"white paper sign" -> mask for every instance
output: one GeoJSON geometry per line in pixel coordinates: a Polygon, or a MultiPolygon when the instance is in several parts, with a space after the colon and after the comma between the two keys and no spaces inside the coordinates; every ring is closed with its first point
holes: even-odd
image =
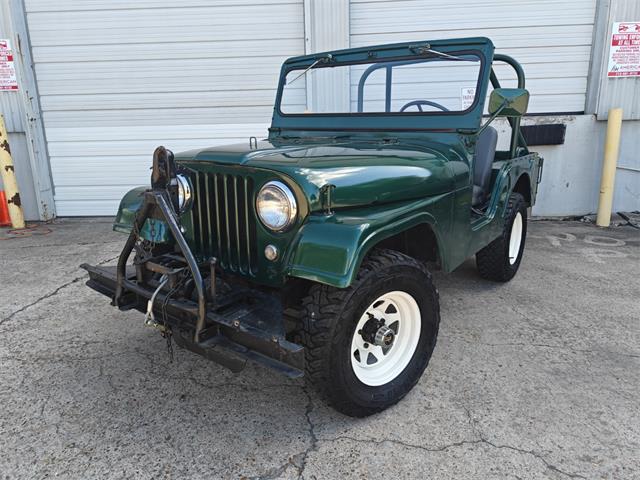
{"type": "Polygon", "coordinates": [[[461,110],[464,111],[471,107],[474,102],[476,94],[476,87],[466,87],[461,89],[461,110]]]}
{"type": "Polygon", "coordinates": [[[640,76],[640,21],[636,22],[618,22],[613,24],[612,34],[610,46],[608,69],[607,76],[611,78],[628,77],[635,77],[640,76]]]}
{"type": "Polygon", "coordinates": [[[8,39],[0,39],[0,90],[9,90],[18,91],[18,85],[15,72],[13,53],[8,39]]]}

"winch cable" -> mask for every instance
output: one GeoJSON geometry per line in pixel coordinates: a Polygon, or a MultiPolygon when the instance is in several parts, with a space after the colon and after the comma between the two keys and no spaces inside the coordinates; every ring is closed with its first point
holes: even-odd
{"type": "Polygon", "coordinates": [[[147,311],[145,315],[145,325],[154,326],[156,322],[155,321],[155,316],[153,311],[153,307],[156,298],[158,294],[168,281],[168,279],[164,274],[160,279],[160,283],[152,295],[147,304],[147,311]]]}
{"type": "Polygon", "coordinates": [[[170,363],[173,363],[174,357],[173,347],[172,340],[172,332],[167,319],[166,308],[172,296],[183,287],[186,279],[185,275],[181,277],[176,283],[173,288],[171,288],[165,297],[163,301],[161,310],[162,314],[162,323],[163,327],[162,334],[166,339],[168,356],[169,354],[170,363]]]}

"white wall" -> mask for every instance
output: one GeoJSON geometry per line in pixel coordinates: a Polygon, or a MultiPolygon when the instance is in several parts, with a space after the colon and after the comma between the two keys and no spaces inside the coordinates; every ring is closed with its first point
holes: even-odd
{"type": "MultiPolygon", "coordinates": [[[[485,36],[491,38],[496,47],[496,53],[511,55],[523,65],[527,78],[527,85],[531,93],[530,112],[584,112],[596,4],[596,0],[544,0],[530,1],[516,0],[451,1],[433,0],[351,0],[351,47],[407,41],[426,41],[431,39],[485,36]]],[[[515,74],[510,67],[497,64],[496,72],[503,86],[515,86],[515,74]]]]}
{"type": "Polygon", "coordinates": [[[265,137],[270,122],[280,66],[285,57],[304,54],[304,0],[184,0],[178,3],[168,0],[139,0],[134,7],[129,0],[24,0],[48,144],[58,216],[91,215],[114,215],[123,194],[132,187],[148,183],[151,154],[160,143],[175,151],[249,140],[249,136],[265,137]]]}
{"type": "MultiPolygon", "coordinates": [[[[564,145],[544,146],[532,146],[529,150],[537,152],[545,159],[541,184],[539,186],[537,201],[532,213],[537,216],[578,216],[596,212],[598,203],[604,144],[607,122],[597,121],[595,115],[528,116],[523,120],[522,125],[551,124],[564,123],[567,127],[564,145]]],[[[613,207],[614,211],[633,211],[640,210],[640,171],[617,168],[613,207]]],[[[623,122],[623,128],[619,166],[640,170],[640,121],[623,122]]],[[[510,131],[506,121],[498,121],[495,125],[499,132],[499,149],[507,149],[510,131]]]]}
{"type": "MultiPolygon", "coordinates": [[[[482,35],[491,37],[500,52],[511,54],[524,64],[532,96],[531,112],[583,111],[595,81],[588,82],[594,30],[600,38],[603,30],[595,17],[596,0],[484,0],[480,2],[445,2],[430,0],[187,0],[178,4],[165,0],[140,0],[134,9],[128,0],[25,0],[30,38],[40,94],[59,215],[113,215],[122,194],[131,186],[147,183],[151,151],[161,142],[176,151],[248,139],[249,135],[264,136],[270,119],[279,67],[284,57],[321,50],[380,43],[482,35]]],[[[535,147],[546,159],[535,215],[582,215],[596,210],[605,124],[588,115],[549,115],[525,118],[524,123],[566,122],[567,131],[566,145],[535,147]]],[[[613,207],[618,210],[639,210],[640,173],[619,168],[613,207]]],[[[639,169],[640,122],[624,122],[620,166],[639,169]]],[[[607,0],[608,4],[640,6],[636,0],[607,0]]],[[[604,55],[601,38],[596,57],[600,60],[604,55]]],[[[611,12],[598,3],[598,11],[611,12]]],[[[613,12],[627,15],[628,8],[613,12]]]]}
{"type": "MultiPolygon", "coordinates": [[[[632,211],[640,211],[640,121],[623,121],[620,155],[616,177],[613,207],[615,211],[631,212],[632,211]]],[[[604,134],[607,125],[603,122],[599,122],[601,131],[600,138],[604,138],[604,134]]],[[[602,152],[604,143],[599,146],[599,152],[602,152]]]]}

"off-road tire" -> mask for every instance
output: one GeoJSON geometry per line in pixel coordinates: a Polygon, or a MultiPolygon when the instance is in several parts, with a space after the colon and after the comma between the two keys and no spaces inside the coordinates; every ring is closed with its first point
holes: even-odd
{"type": "Polygon", "coordinates": [[[476,263],[478,271],[481,277],[485,279],[500,282],[506,282],[512,279],[517,272],[521,262],[525,246],[527,226],[527,204],[522,195],[518,193],[512,193],[510,196],[504,218],[504,224],[502,234],[495,240],[483,249],[476,253],[476,263]],[[519,250],[515,261],[512,265],[509,259],[509,244],[514,221],[518,212],[522,215],[522,236],[519,250]]]}
{"type": "Polygon", "coordinates": [[[349,288],[341,289],[315,283],[302,301],[301,338],[305,348],[306,378],[326,401],[338,411],[353,417],[364,417],[381,411],[398,402],[415,386],[429,362],[436,343],[440,317],[438,292],[433,284],[431,276],[422,263],[401,253],[391,250],[375,250],[363,262],[356,279],[349,288]],[[351,342],[358,321],[368,307],[381,295],[390,291],[403,291],[413,296],[420,310],[421,318],[420,338],[414,353],[405,369],[391,381],[383,385],[372,387],[363,383],[356,377],[351,364],[351,342]]]}

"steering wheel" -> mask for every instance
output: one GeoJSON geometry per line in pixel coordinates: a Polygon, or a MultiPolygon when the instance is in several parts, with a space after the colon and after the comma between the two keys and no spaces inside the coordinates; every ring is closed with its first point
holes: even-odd
{"type": "Polygon", "coordinates": [[[422,106],[425,105],[434,107],[446,112],[451,111],[439,103],[427,100],[415,100],[409,102],[403,106],[400,110],[400,112],[403,112],[412,106],[417,106],[419,111],[423,112],[422,106]]]}

